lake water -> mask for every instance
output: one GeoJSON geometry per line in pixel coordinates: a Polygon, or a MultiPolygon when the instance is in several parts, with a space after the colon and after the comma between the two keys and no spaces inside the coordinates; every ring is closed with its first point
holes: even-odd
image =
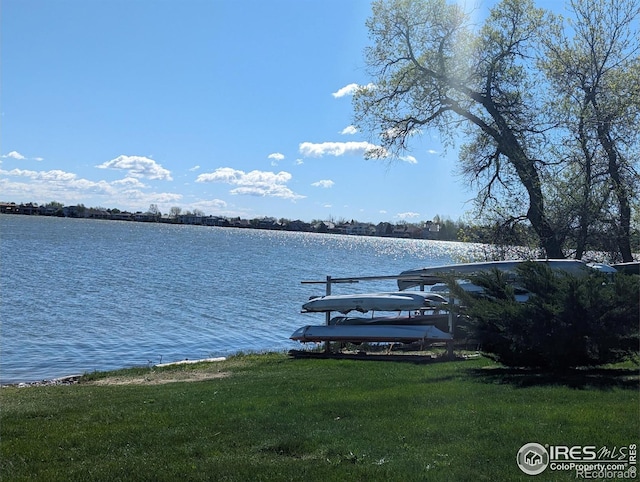
{"type": "MultiPolygon", "coordinates": [[[[328,274],[335,277],[393,275],[407,269],[476,259],[481,253],[481,246],[460,243],[207,227],[10,215],[0,215],[0,275],[1,287],[0,380],[2,384],[47,379],[100,370],[229,355],[241,351],[272,351],[303,347],[288,339],[295,329],[307,324],[323,324],[322,314],[300,314],[301,306],[312,295],[324,295],[324,285],[303,285],[302,280],[324,280],[328,274]]],[[[333,294],[397,289],[393,280],[333,286],[333,294]]]]}

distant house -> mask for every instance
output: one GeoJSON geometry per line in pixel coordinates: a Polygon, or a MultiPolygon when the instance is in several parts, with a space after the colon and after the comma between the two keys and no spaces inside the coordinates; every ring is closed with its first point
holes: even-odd
{"type": "Polygon", "coordinates": [[[346,234],[348,226],[348,223],[342,223],[340,224],[336,224],[332,230],[328,231],[334,234],[346,234]]]}
{"type": "Polygon", "coordinates": [[[312,228],[311,224],[304,222],[300,220],[295,220],[289,222],[286,227],[287,230],[292,231],[307,232],[312,230],[312,228]]]}
{"type": "Polygon", "coordinates": [[[141,212],[137,212],[133,214],[133,220],[139,222],[158,222],[159,218],[159,215],[157,214],[152,213],[148,212],[143,213],[141,212]]]}
{"type": "Polygon", "coordinates": [[[88,210],[87,208],[85,215],[87,218],[94,219],[111,219],[111,216],[109,212],[105,209],[93,208],[89,208],[88,210]]]}
{"type": "Polygon", "coordinates": [[[84,218],[86,213],[86,208],[82,205],[77,206],[78,205],[66,206],[61,209],[65,217],[78,218],[84,218]]]}
{"type": "Polygon", "coordinates": [[[229,220],[229,226],[232,227],[246,228],[251,227],[249,220],[245,219],[242,219],[238,217],[237,218],[233,218],[229,220]]]}
{"type": "Polygon", "coordinates": [[[115,220],[127,221],[131,221],[134,219],[132,213],[125,211],[117,212],[113,212],[112,210],[110,219],[115,220]]]}
{"type": "Polygon", "coordinates": [[[320,233],[335,233],[336,231],[336,226],[334,222],[330,221],[321,221],[312,225],[311,228],[314,231],[320,233]]]}
{"type": "Polygon", "coordinates": [[[427,221],[427,226],[429,230],[429,232],[436,232],[434,233],[440,232],[441,228],[441,224],[430,221],[427,221]]]}
{"type": "Polygon", "coordinates": [[[203,223],[203,216],[194,214],[186,214],[182,215],[179,215],[177,218],[178,223],[182,224],[195,225],[202,225],[203,223]]]}
{"type": "Polygon", "coordinates": [[[255,227],[259,229],[268,229],[272,230],[277,229],[281,229],[281,226],[275,218],[265,217],[265,218],[257,220],[256,219],[256,223],[255,227]]]}
{"type": "Polygon", "coordinates": [[[45,205],[38,207],[38,214],[46,216],[55,216],[62,212],[61,208],[57,206],[53,205],[48,205],[44,206],[45,205]]]}
{"type": "Polygon", "coordinates": [[[25,204],[20,204],[19,209],[19,213],[22,214],[27,215],[31,215],[38,214],[38,209],[39,209],[37,204],[29,203],[25,204]]]}
{"type": "Polygon", "coordinates": [[[209,216],[204,218],[203,219],[203,225],[210,226],[228,227],[229,226],[229,222],[226,218],[217,216],[209,216]]]}
{"type": "Polygon", "coordinates": [[[345,234],[351,235],[366,236],[375,235],[376,230],[374,225],[367,223],[362,223],[353,221],[345,225],[345,234]]]}
{"type": "Polygon", "coordinates": [[[18,214],[19,212],[18,206],[14,203],[0,203],[0,213],[7,214],[18,214]]]}
{"type": "Polygon", "coordinates": [[[388,236],[392,235],[394,226],[391,223],[387,222],[381,222],[376,226],[375,231],[376,236],[388,236]]]}
{"type": "Polygon", "coordinates": [[[439,223],[435,223],[432,221],[427,221],[424,226],[423,231],[422,237],[426,239],[433,239],[437,238],[441,227],[439,223]]]}
{"type": "Polygon", "coordinates": [[[13,202],[9,203],[3,202],[5,203],[0,203],[0,213],[7,214],[16,214],[31,215],[40,214],[40,209],[37,204],[30,203],[17,205],[17,204],[13,202]]]}
{"type": "Polygon", "coordinates": [[[404,224],[399,224],[401,225],[396,225],[393,227],[392,234],[393,237],[402,238],[407,238],[411,237],[411,233],[409,232],[408,225],[404,224]]]}

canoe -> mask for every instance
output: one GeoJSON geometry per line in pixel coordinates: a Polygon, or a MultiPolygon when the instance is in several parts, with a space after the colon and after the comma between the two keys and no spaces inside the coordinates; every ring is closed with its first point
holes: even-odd
{"type": "Polygon", "coordinates": [[[426,292],[411,291],[407,292],[398,292],[344,295],[331,295],[314,298],[302,306],[304,312],[322,312],[337,311],[345,314],[351,311],[358,311],[364,313],[371,311],[408,311],[434,308],[446,303],[446,299],[439,294],[426,292]]]}
{"type": "Polygon", "coordinates": [[[419,341],[445,341],[452,340],[451,334],[446,333],[431,325],[310,325],[299,328],[290,336],[292,340],[303,342],[319,342],[332,341],[357,343],[368,342],[396,342],[409,343],[419,341]]]}

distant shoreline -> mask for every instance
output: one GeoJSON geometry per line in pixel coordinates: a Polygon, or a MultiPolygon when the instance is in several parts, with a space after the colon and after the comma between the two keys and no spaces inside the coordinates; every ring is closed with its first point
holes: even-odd
{"type": "Polygon", "coordinates": [[[428,221],[418,224],[406,223],[394,224],[387,222],[374,223],[360,222],[354,220],[335,223],[331,221],[321,221],[310,223],[299,220],[276,219],[268,217],[249,219],[237,217],[231,218],[219,216],[195,214],[191,213],[170,215],[147,212],[132,212],[108,209],[88,208],[81,206],[57,206],[39,205],[31,203],[24,204],[8,203],[0,203],[0,214],[71,218],[76,219],[97,219],[101,220],[154,223],[216,227],[232,227],[236,228],[346,235],[403,239],[417,239],[466,242],[458,238],[459,223],[452,229],[445,230],[440,222],[428,221]]]}

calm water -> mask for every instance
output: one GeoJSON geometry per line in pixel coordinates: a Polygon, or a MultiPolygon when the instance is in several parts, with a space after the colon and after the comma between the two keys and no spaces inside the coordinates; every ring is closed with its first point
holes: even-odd
{"type": "MultiPolygon", "coordinates": [[[[481,247],[457,243],[358,237],[191,226],[184,226],[7,215],[0,215],[0,253],[1,295],[0,379],[2,383],[48,379],[72,374],[173,361],[228,355],[240,351],[285,350],[302,346],[287,339],[299,326],[324,322],[321,314],[300,314],[301,304],[311,296],[324,294],[324,285],[301,285],[302,280],[324,280],[327,274],[336,277],[398,274],[402,270],[475,258],[481,247]]],[[[393,281],[334,286],[333,294],[396,289],[393,281]]]]}

